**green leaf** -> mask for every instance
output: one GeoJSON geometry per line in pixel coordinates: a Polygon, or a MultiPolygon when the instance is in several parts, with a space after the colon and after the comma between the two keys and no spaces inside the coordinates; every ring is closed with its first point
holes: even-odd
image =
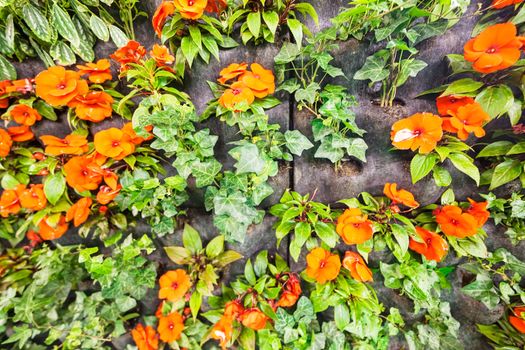
{"type": "Polygon", "coordinates": [[[450,185],[452,181],[452,178],[449,172],[449,171],[442,167],[437,165],[435,165],[433,169],[433,177],[437,186],[444,187],[446,187],[450,185]]]}
{"type": "Polygon", "coordinates": [[[521,141],[523,142],[519,142],[512,146],[512,148],[505,154],[508,155],[514,155],[521,154],[525,153],[525,142],[521,141]]]}
{"type": "Polygon", "coordinates": [[[506,160],[496,166],[493,173],[489,189],[492,190],[516,179],[520,176],[523,171],[523,166],[520,161],[516,160],[506,160]]]}
{"type": "Polygon", "coordinates": [[[494,287],[492,280],[477,280],[462,288],[461,291],[467,295],[474,298],[479,301],[486,305],[490,309],[494,309],[498,305],[500,300],[498,295],[494,287]]]}
{"type": "Polygon", "coordinates": [[[234,148],[229,151],[229,154],[237,161],[234,165],[237,170],[236,172],[237,174],[250,173],[252,172],[258,174],[262,173],[265,167],[266,163],[262,157],[259,150],[255,144],[250,143],[246,143],[242,145],[234,148]]]}
{"type": "Polygon", "coordinates": [[[32,5],[31,2],[26,2],[22,8],[22,12],[23,18],[26,23],[31,30],[36,36],[39,39],[45,42],[51,43],[53,35],[51,26],[46,18],[39,9],[32,5]]]}
{"type": "Polygon", "coordinates": [[[450,84],[443,93],[442,96],[455,95],[460,95],[465,94],[472,93],[480,89],[484,84],[480,82],[474,80],[470,78],[464,78],[455,81],[450,84]]]}
{"type": "Polygon", "coordinates": [[[302,47],[303,35],[303,26],[301,22],[299,20],[291,18],[288,18],[287,21],[288,28],[289,28],[293,36],[298,47],[302,47]]]}
{"type": "Polygon", "coordinates": [[[74,46],[80,46],[80,37],[76,28],[71,18],[67,12],[59,6],[57,2],[55,2],[52,7],[51,14],[54,26],[63,38],[69,41],[74,46]]]}
{"type": "Polygon", "coordinates": [[[413,158],[410,164],[410,171],[413,183],[416,183],[430,173],[436,164],[438,160],[438,156],[433,153],[426,154],[421,154],[417,153],[413,158]]]}
{"type": "Polygon", "coordinates": [[[202,242],[199,234],[193,227],[188,224],[185,224],[183,232],[183,241],[184,247],[188,249],[192,254],[198,254],[202,249],[202,242]]]}
{"type": "Polygon", "coordinates": [[[350,321],[350,313],[349,309],[347,305],[342,303],[338,303],[334,308],[334,319],[337,326],[339,330],[343,330],[349,325],[350,321]]]}
{"type": "Polygon", "coordinates": [[[75,54],[67,44],[61,41],[59,41],[51,47],[49,51],[51,55],[56,62],[61,65],[72,65],[76,63],[76,58],[75,54]]]}
{"type": "Polygon", "coordinates": [[[490,144],[485,147],[477,154],[477,158],[484,157],[489,157],[502,156],[507,154],[511,149],[513,145],[513,143],[509,141],[497,141],[490,144]]]}
{"type": "Polygon", "coordinates": [[[359,138],[351,138],[347,140],[349,140],[349,144],[346,149],[347,154],[356,158],[363,162],[366,162],[366,151],[368,148],[368,146],[364,140],[365,139],[359,138]]]}
{"type": "Polygon", "coordinates": [[[216,257],[224,251],[224,236],[222,235],[218,235],[218,236],[214,238],[207,244],[206,249],[206,255],[211,258],[215,258],[216,257]]]}
{"type": "Polygon", "coordinates": [[[300,49],[294,44],[289,42],[285,42],[281,48],[281,49],[278,54],[274,57],[274,61],[275,63],[280,65],[289,63],[293,61],[298,57],[300,53],[300,49]]]}
{"type": "Polygon", "coordinates": [[[45,179],[44,184],[44,192],[47,199],[51,204],[55,205],[62,196],[65,190],[65,179],[61,172],[57,172],[57,173],[50,175],[45,179]]]}
{"type": "Polygon", "coordinates": [[[514,101],[514,96],[512,90],[508,86],[504,85],[498,85],[496,86],[491,86],[485,89],[476,96],[475,101],[481,105],[485,112],[487,112],[492,119],[496,118],[508,112],[513,107],[514,101]]]}
{"type": "Polygon", "coordinates": [[[171,246],[167,246],[169,247],[164,247],[164,249],[169,259],[173,261],[175,263],[179,265],[187,264],[189,260],[192,256],[192,254],[189,249],[183,247],[171,246]]]}
{"type": "Polygon", "coordinates": [[[90,18],[90,28],[94,35],[99,39],[105,42],[109,41],[110,35],[108,27],[104,21],[100,18],[94,14],[92,14],[90,18]]]}
{"type": "Polygon", "coordinates": [[[109,25],[108,27],[110,35],[111,38],[115,45],[119,48],[126,46],[129,41],[129,39],[123,31],[119,28],[113,25],[109,25]]]}
{"type": "Polygon", "coordinates": [[[189,303],[191,312],[194,320],[195,320],[199,312],[202,302],[202,296],[198,291],[194,291],[191,296],[190,299],[189,303]]]}
{"type": "Polygon", "coordinates": [[[262,277],[266,272],[266,270],[268,266],[268,251],[265,250],[260,252],[257,256],[255,260],[254,267],[254,271],[257,277],[262,277]]]}
{"type": "Polygon", "coordinates": [[[274,11],[264,11],[262,14],[263,19],[268,28],[273,35],[275,35],[279,22],[279,15],[274,11]]]}
{"type": "Polygon", "coordinates": [[[202,50],[202,37],[201,32],[198,26],[196,25],[190,25],[188,27],[190,35],[195,45],[201,50],[202,50]]]}
{"type": "Polygon", "coordinates": [[[222,253],[216,258],[218,267],[222,268],[242,258],[243,256],[237,252],[232,250],[229,250],[222,253]]]}
{"type": "Polygon", "coordinates": [[[321,221],[319,221],[314,224],[314,229],[318,237],[331,248],[335,247],[337,243],[339,237],[334,228],[334,227],[321,221]]]}
{"type": "Polygon", "coordinates": [[[478,186],[480,179],[480,174],[478,168],[473,164],[473,160],[468,156],[463,153],[451,153],[448,157],[452,163],[457,169],[470,177],[475,181],[478,186]]]}
{"type": "Polygon", "coordinates": [[[193,162],[192,173],[196,180],[196,187],[201,188],[213,184],[215,178],[222,168],[222,164],[215,159],[212,158],[204,162],[193,162]]]}
{"type": "Polygon", "coordinates": [[[248,14],[246,22],[249,30],[254,37],[254,38],[258,38],[259,36],[261,25],[261,13],[257,11],[255,12],[251,12],[248,14]]]}
{"type": "Polygon", "coordinates": [[[254,270],[250,259],[248,259],[245,265],[244,274],[245,277],[249,284],[253,286],[256,282],[256,278],[254,270]]]}
{"type": "Polygon", "coordinates": [[[284,135],[286,140],[286,146],[293,155],[301,156],[302,152],[313,147],[313,145],[300,131],[296,130],[287,130],[284,135]]]}
{"type": "Polygon", "coordinates": [[[17,78],[17,74],[14,66],[2,55],[0,55],[0,81],[5,80],[14,80],[17,78]]]}
{"type": "Polygon", "coordinates": [[[353,78],[357,80],[369,80],[372,82],[376,82],[381,81],[387,78],[391,72],[386,68],[387,56],[376,53],[377,54],[367,57],[364,66],[355,73],[353,78]]]}

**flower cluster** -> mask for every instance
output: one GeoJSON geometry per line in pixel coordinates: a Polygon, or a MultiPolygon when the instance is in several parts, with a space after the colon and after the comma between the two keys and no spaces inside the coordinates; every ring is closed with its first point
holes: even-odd
{"type": "Polygon", "coordinates": [[[489,211],[487,209],[487,202],[477,202],[469,198],[469,208],[465,209],[455,205],[446,205],[433,211],[440,229],[445,235],[460,238],[469,237],[475,235],[478,231],[487,221],[490,215],[489,211]]]}
{"type": "MultiPolygon", "coordinates": [[[[140,64],[147,53],[145,47],[136,41],[131,40],[124,46],[115,51],[110,57],[120,64],[120,72],[124,73],[130,68],[132,64],[140,64]]],[[[162,68],[171,72],[175,61],[175,57],[170,52],[168,48],[164,45],[154,44],[149,54],[155,60],[157,67],[162,68]]]]}

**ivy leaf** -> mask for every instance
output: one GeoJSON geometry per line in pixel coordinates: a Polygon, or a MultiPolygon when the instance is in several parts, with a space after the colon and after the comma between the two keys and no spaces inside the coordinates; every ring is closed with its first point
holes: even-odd
{"type": "Polygon", "coordinates": [[[317,96],[318,92],[321,88],[319,84],[315,82],[311,82],[306,88],[302,88],[298,89],[295,93],[295,98],[297,102],[305,102],[311,105],[315,103],[317,96]]]}
{"type": "Polygon", "coordinates": [[[357,80],[369,80],[372,82],[376,82],[381,81],[385,79],[389,76],[389,71],[386,66],[388,55],[380,51],[372,56],[367,57],[365,62],[361,69],[360,69],[355,73],[353,78],[357,80]]]}
{"type": "Polygon", "coordinates": [[[353,156],[363,162],[366,162],[366,151],[368,148],[368,146],[364,140],[365,139],[359,138],[351,138],[347,140],[349,140],[349,144],[346,148],[348,156],[353,156]]]}
{"type": "Polygon", "coordinates": [[[303,135],[300,131],[296,130],[287,130],[284,135],[286,140],[286,146],[292,154],[299,156],[301,155],[303,151],[312,148],[313,144],[309,141],[307,137],[303,135]]]}
{"type": "Polygon", "coordinates": [[[494,309],[498,305],[500,300],[498,295],[494,287],[492,280],[477,280],[462,288],[461,291],[467,295],[481,302],[490,309],[494,309]]]}
{"type": "Polygon", "coordinates": [[[193,163],[192,174],[196,180],[196,187],[200,188],[211,185],[215,178],[222,168],[222,164],[215,159],[211,158],[203,162],[199,161],[193,163]]]}
{"type": "Polygon", "coordinates": [[[326,137],[321,141],[321,145],[318,148],[314,156],[316,158],[325,158],[329,159],[333,163],[335,163],[342,159],[344,155],[344,151],[340,148],[334,147],[331,137],[326,137]]]}
{"type": "Polygon", "coordinates": [[[279,65],[281,65],[289,63],[295,60],[299,55],[301,51],[300,50],[297,45],[294,44],[289,42],[285,42],[282,47],[278,54],[274,57],[274,62],[279,65]]]}
{"type": "Polygon", "coordinates": [[[255,144],[249,143],[244,144],[234,148],[229,151],[229,154],[237,161],[234,165],[237,170],[236,174],[250,173],[252,172],[258,174],[262,173],[265,167],[265,162],[261,155],[259,150],[255,144]]]}

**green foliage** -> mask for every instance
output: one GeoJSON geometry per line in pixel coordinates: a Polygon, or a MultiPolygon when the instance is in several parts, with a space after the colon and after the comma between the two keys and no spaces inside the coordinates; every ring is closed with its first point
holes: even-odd
{"type": "Polygon", "coordinates": [[[502,198],[498,198],[492,193],[481,196],[486,199],[493,219],[495,224],[504,226],[506,229],[505,233],[510,239],[514,245],[525,239],[525,200],[522,193],[513,193],[510,198],[506,199],[502,198]]]}

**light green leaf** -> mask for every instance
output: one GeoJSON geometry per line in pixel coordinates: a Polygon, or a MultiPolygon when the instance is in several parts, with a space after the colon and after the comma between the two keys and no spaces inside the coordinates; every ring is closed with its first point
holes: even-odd
{"type": "Polygon", "coordinates": [[[313,145],[300,131],[296,130],[287,130],[284,135],[286,140],[286,146],[293,155],[301,156],[302,152],[313,147],[313,145]]]}
{"type": "Polygon", "coordinates": [[[482,91],[476,96],[475,101],[481,105],[485,112],[487,112],[492,119],[496,118],[510,111],[514,104],[514,96],[512,90],[508,86],[504,85],[498,85],[496,86],[491,86],[487,88],[482,91]]]}
{"type": "Polygon", "coordinates": [[[52,7],[51,14],[54,26],[63,38],[69,41],[74,46],[80,46],[80,37],[72,20],[68,13],[63,9],[55,2],[52,7]]]}
{"type": "Polygon", "coordinates": [[[44,192],[47,199],[51,204],[55,205],[62,196],[65,190],[65,179],[61,172],[57,172],[57,173],[50,175],[45,179],[44,184],[44,192]]]}

